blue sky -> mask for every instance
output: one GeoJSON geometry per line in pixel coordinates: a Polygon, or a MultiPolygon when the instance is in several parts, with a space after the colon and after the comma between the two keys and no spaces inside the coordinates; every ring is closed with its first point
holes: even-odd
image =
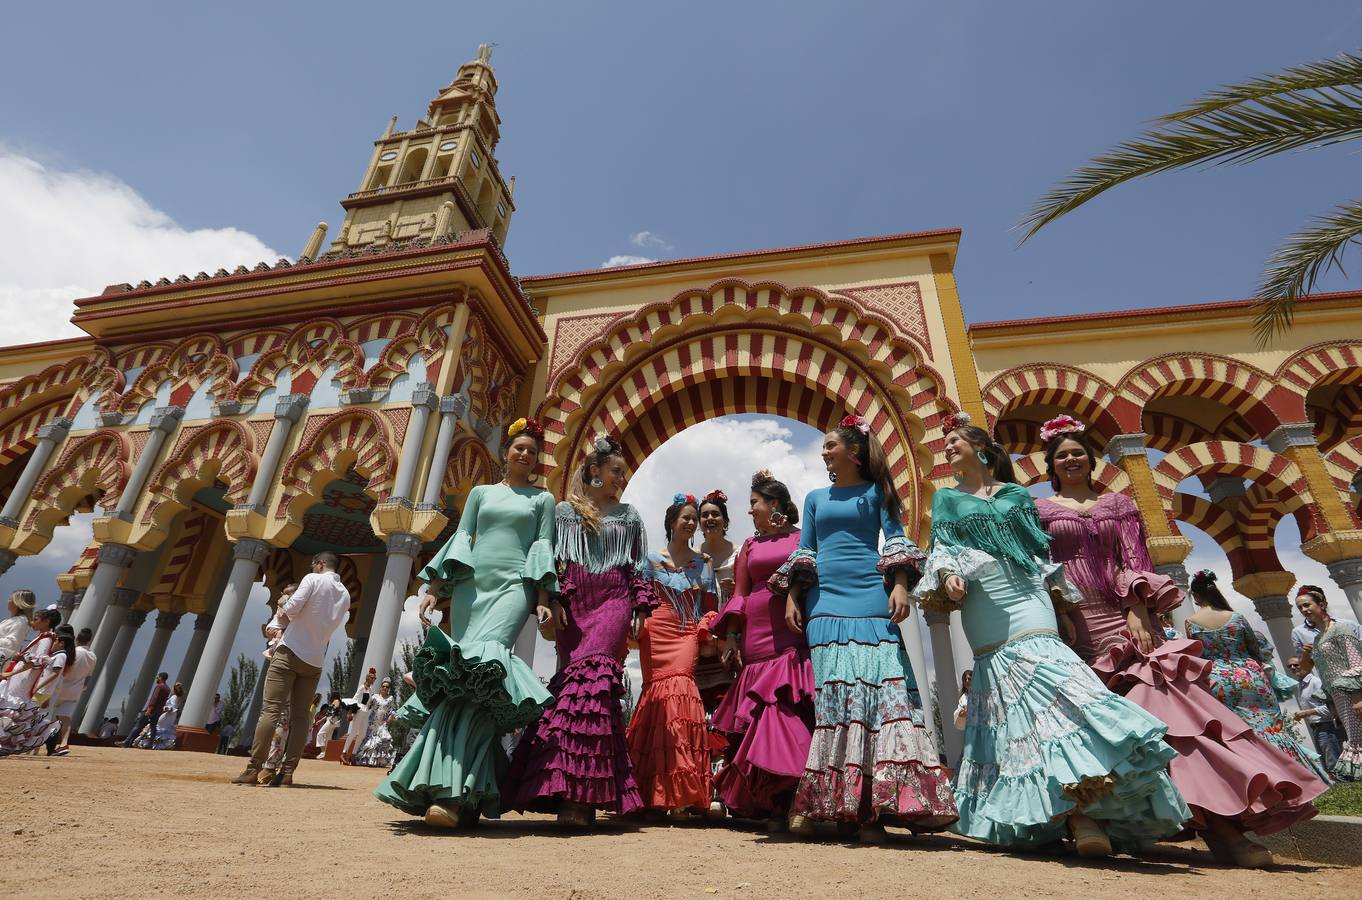
{"type": "MultiPolygon", "coordinates": [[[[482,41],[497,42],[502,172],[517,176],[516,209],[506,252],[519,275],[589,268],[615,256],[677,257],[951,226],[965,229],[956,273],[969,322],[1250,296],[1264,259],[1287,233],[1352,194],[1357,164],[1346,147],[1231,169],[1162,177],[1124,187],[1062,221],[1020,249],[1012,227],[1040,194],[1087,158],[1216,85],[1353,50],[1362,36],[1362,9],[1355,4],[1254,2],[1099,4],[1088,2],[819,4],[800,2],[709,3],[295,4],[22,4],[7,12],[8,45],[0,69],[0,307],[11,343],[68,334],[69,300],[107,284],[298,254],[316,221],[341,222],[337,200],[358,186],[373,141],[394,114],[408,128],[482,41]]],[[[726,425],[675,439],[634,482],[640,498],[706,489],[713,447],[735,445],[726,425]]],[[[763,420],[745,422],[751,446],[775,454],[798,480],[817,481],[814,433],[763,420]]],[[[4,592],[24,582],[47,588],[83,545],[75,528],[40,561],[25,561],[0,580],[4,592]]],[[[1195,565],[1224,559],[1197,534],[1195,565]]],[[[173,673],[189,630],[186,622],[167,656],[173,673]]],[[[737,481],[768,459],[731,460],[737,481]]],[[[258,653],[250,615],[237,646],[258,653]]],[[[1330,583],[1307,562],[1299,562],[1312,581],[1330,583]]]]}

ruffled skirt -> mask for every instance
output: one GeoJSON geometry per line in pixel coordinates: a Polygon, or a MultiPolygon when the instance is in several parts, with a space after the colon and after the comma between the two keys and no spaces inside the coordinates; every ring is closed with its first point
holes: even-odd
{"type": "Polygon", "coordinates": [[[530,668],[499,642],[456,642],[438,628],[430,628],[422,648],[417,652],[412,672],[417,692],[395,713],[404,723],[421,729],[411,748],[375,791],[376,797],[406,812],[421,816],[432,803],[447,803],[473,808],[492,818],[501,814],[499,784],[506,773],[508,762],[500,741],[502,735],[527,726],[552,698],[530,668]]]}
{"type": "Polygon", "coordinates": [[[658,674],[645,688],[627,729],[626,740],[643,806],[657,809],[706,809],[710,805],[712,790],[711,760],[712,754],[702,701],[692,676],[688,671],[658,674]]]}
{"type": "Polygon", "coordinates": [[[939,764],[938,753],[926,730],[918,692],[897,626],[884,618],[844,618],[820,616],[809,619],[807,628],[815,685],[815,729],[804,771],[796,791],[793,812],[818,820],[898,825],[922,831],[940,830],[956,820],[957,813],[949,782],[949,771],[939,764]]]}
{"type": "Polygon", "coordinates": [[[804,771],[812,739],[815,696],[813,670],[806,650],[792,647],[776,657],[746,664],[712,717],[711,727],[737,741],[733,754],[715,778],[717,797],[730,809],[743,816],[753,817],[787,813],[790,798],[804,771]]]}
{"type": "Polygon", "coordinates": [[[1088,667],[1051,632],[1021,636],[975,658],[963,754],[954,789],[961,817],[955,831],[1003,847],[1037,847],[1067,835],[1066,815],[1077,808],[1102,823],[1114,846],[1133,850],[1177,833],[1192,815],[1166,772],[1176,752],[1163,741],[1167,726],[1133,703],[1107,690],[1088,667]]]}
{"type": "Polygon", "coordinates": [[[1110,690],[1127,698],[1168,726],[1164,741],[1178,753],[1169,766],[1170,776],[1193,814],[1186,827],[1200,831],[1208,827],[1208,814],[1232,819],[1241,829],[1262,835],[1274,833],[1318,814],[1311,801],[1328,788],[1326,784],[1291,758],[1258,736],[1249,725],[1211,694],[1206,681],[1212,664],[1201,656],[1199,642],[1179,639],[1165,642],[1145,656],[1128,640],[1095,659],[1092,666],[1110,690]]]}
{"type": "Polygon", "coordinates": [[[29,752],[45,744],[49,737],[60,728],[60,724],[42,707],[28,699],[18,699],[0,694],[0,756],[29,752]]]}
{"type": "Polygon", "coordinates": [[[624,693],[621,664],[607,655],[593,655],[577,660],[555,675],[548,688],[556,698],[522,737],[513,754],[505,792],[508,809],[553,812],[563,799],[621,815],[639,811],[643,804],[630,762],[620,705],[624,693]]]}
{"type": "Polygon", "coordinates": [[[1342,744],[1339,757],[1332,769],[1332,775],[1336,780],[1353,782],[1362,781],[1362,719],[1352,705],[1362,698],[1362,690],[1352,690],[1346,681],[1344,687],[1334,686],[1330,693],[1340,720],[1344,728],[1346,740],[1342,744]]]}

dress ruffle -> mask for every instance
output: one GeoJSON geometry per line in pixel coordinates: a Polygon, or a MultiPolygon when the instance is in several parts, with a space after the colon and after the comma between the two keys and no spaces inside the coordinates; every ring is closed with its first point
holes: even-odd
{"type": "Polygon", "coordinates": [[[1077,610],[1083,601],[1081,593],[1066,577],[1063,563],[1053,563],[1046,560],[1037,560],[1044,583],[1056,613],[1061,614],[1077,610]]]}
{"type": "Polygon", "coordinates": [[[427,630],[425,643],[416,653],[412,671],[416,689],[415,695],[426,709],[433,711],[441,702],[469,703],[481,707],[502,731],[512,731],[522,728],[535,719],[552,697],[530,667],[501,643],[494,641],[477,641],[455,642],[438,627],[427,630]]]}
{"type": "Polygon", "coordinates": [[[454,535],[419,572],[418,577],[421,581],[428,583],[439,582],[439,594],[447,598],[451,595],[456,584],[472,578],[474,574],[473,562],[474,552],[470,535],[464,531],[457,531],[454,535]]]}
{"type": "Polygon", "coordinates": [[[1121,645],[1110,648],[1091,664],[1109,689],[1123,696],[1168,725],[1164,741],[1179,753],[1170,763],[1170,775],[1193,814],[1187,828],[1204,831],[1208,824],[1207,813],[1235,820],[1241,829],[1262,835],[1274,833],[1317,815],[1311,801],[1327,787],[1290,757],[1259,737],[1251,726],[1212,695],[1206,683],[1213,663],[1201,657],[1200,642],[1180,639],[1165,642],[1146,656],[1128,639],[1121,645]]]}
{"type": "Polygon", "coordinates": [[[552,545],[549,540],[536,540],[530,545],[522,571],[524,580],[551,592],[557,591],[558,580],[552,545]]]}
{"type": "Polygon", "coordinates": [[[958,576],[967,582],[999,569],[1000,563],[987,553],[973,548],[937,544],[927,556],[922,566],[922,576],[911,594],[925,611],[951,611],[959,608],[964,602],[963,596],[958,600],[951,599],[945,589],[945,581],[952,576],[958,576]]]}
{"type": "Polygon", "coordinates": [[[31,700],[19,700],[6,696],[0,696],[0,756],[29,752],[43,745],[53,733],[61,727],[55,719],[48,715],[47,711],[31,700]]]}
{"type": "Polygon", "coordinates": [[[758,816],[786,812],[789,798],[780,796],[793,792],[805,768],[812,737],[814,692],[813,670],[806,650],[791,648],[777,656],[756,662],[746,663],[711,718],[712,728],[738,740],[731,758],[716,776],[715,785],[719,798],[729,808],[743,816],[758,816]]]}
{"type": "Polygon", "coordinates": [[[708,808],[712,791],[710,738],[706,728],[703,705],[694,681],[689,671],[658,676],[644,689],[627,729],[626,738],[643,806],[662,809],[708,808]]]}
{"type": "Polygon", "coordinates": [[[642,808],[642,799],[632,773],[620,710],[623,688],[619,661],[603,655],[585,657],[564,667],[549,684],[555,699],[521,738],[512,757],[505,803],[509,809],[554,812],[563,799],[618,814],[630,814],[642,808]]]}
{"type": "Polygon", "coordinates": [[[911,591],[921,577],[921,565],[927,556],[919,547],[902,536],[897,535],[886,539],[875,568],[884,578],[886,591],[893,587],[897,573],[906,572],[908,576],[908,586],[911,591]]]}
{"type": "Polygon", "coordinates": [[[1131,570],[1126,568],[1117,569],[1114,575],[1115,598],[1121,609],[1127,610],[1141,603],[1141,587],[1146,588],[1149,596],[1148,607],[1158,613],[1168,612],[1180,607],[1184,596],[1181,590],[1171,578],[1157,573],[1131,570]]]}
{"type": "Polygon", "coordinates": [[[960,811],[959,833],[1006,847],[1038,846],[1062,838],[1067,832],[1064,816],[1084,802],[1083,812],[1102,823],[1114,845],[1132,850],[1177,833],[1192,815],[1166,772],[1176,752],[1162,740],[1167,727],[1135,704],[1106,690],[1093,672],[1052,634],[1037,634],[1014,639],[975,659],[963,756],[954,786],[960,811]],[[1105,785],[1098,793],[1087,789],[1093,784],[1105,785]]]}
{"type": "Polygon", "coordinates": [[[810,550],[801,548],[794,551],[786,562],[780,566],[768,580],[767,584],[773,594],[782,597],[787,595],[792,585],[810,586],[816,582],[817,578],[816,554],[810,550]]]}

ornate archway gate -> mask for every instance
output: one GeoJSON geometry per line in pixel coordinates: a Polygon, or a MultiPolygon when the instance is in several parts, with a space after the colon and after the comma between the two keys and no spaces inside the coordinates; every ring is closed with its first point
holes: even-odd
{"type": "MultiPolygon", "coordinates": [[[[605,431],[619,437],[633,468],[666,439],[703,420],[732,413],[773,413],[823,429],[849,411],[865,415],[883,446],[905,507],[905,529],[920,541],[926,541],[931,497],[937,483],[950,475],[939,462],[941,417],[963,405],[982,420],[982,404],[951,271],[958,231],[906,235],[631,267],[624,271],[600,270],[521,280],[543,317],[551,341],[528,405],[545,421],[549,487],[562,497],[566,473],[575,467],[595,433],[605,431]]],[[[940,703],[955,702],[956,669],[950,623],[945,617],[929,620],[940,703]]],[[[925,657],[917,628],[905,629],[910,654],[925,677],[925,657]]]]}

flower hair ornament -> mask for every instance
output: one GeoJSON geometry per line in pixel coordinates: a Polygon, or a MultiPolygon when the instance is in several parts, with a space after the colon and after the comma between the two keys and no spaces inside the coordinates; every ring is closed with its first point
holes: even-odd
{"type": "Polygon", "coordinates": [[[844,428],[852,428],[858,431],[863,435],[868,435],[870,430],[867,420],[861,415],[850,414],[843,417],[839,423],[839,427],[844,428]]]}
{"type": "Polygon", "coordinates": [[[519,434],[524,433],[537,439],[542,439],[545,433],[544,429],[537,419],[532,417],[528,418],[523,417],[514,421],[507,429],[507,438],[513,438],[519,434]]]}
{"type": "Polygon", "coordinates": [[[599,433],[594,437],[592,446],[595,452],[600,453],[613,453],[619,451],[620,446],[614,438],[605,433],[599,433]]]}
{"type": "Polygon", "coordinates": [[[775,477],[769,469],[762,469],[752,475],[751,484],[753,488],[763,484],[776,480],[775,477]]]}
{"type": "Polygon", "coordinates": [[[948,434],[973,423],[970,416],[967,412],[959,411],[961,412],[950,413],[945,416],[942,421],[942,428],[944,433],[948,434]]]}
{"type": "Polygon", "coordinates": [[[1217,577],[1215,573],[1208,569],[1202,569],[1193,574],[1193,580],[1200,580],[1211,583],[1215,583],[1217,581],[1217,577]]]}
{"type": "Polygon", "coordinates": [[[672,501],[672,505],[686,504],[689,505],[697,505],[697,501],[694,495],[679,492],[674,495],[672,501]]]}
{"type": "Polygon", "coordinates": [[[1040,436],[1042,443],[1048,443],[1055,438],[1063,435],[1076,434],[1083,434],[1086,430],[1086,426],[1074,417],[1064,414],[1046,421],[1041,427],[1040,436]]]}
{"type": "Polygon", "coordinates": [[[704,496],[703,502],[717,502],[726,504],[728,501],[728,497],[724,491],[720,489],[715,489],[704,496]]]}

